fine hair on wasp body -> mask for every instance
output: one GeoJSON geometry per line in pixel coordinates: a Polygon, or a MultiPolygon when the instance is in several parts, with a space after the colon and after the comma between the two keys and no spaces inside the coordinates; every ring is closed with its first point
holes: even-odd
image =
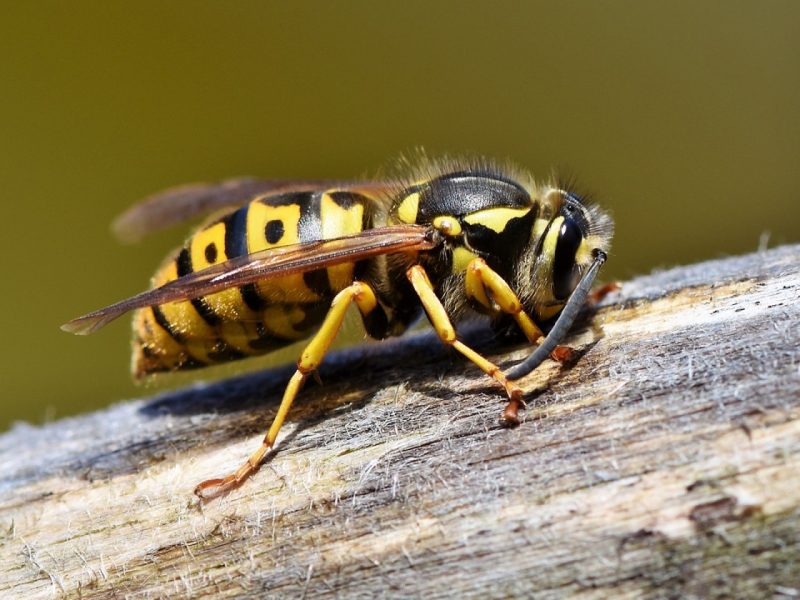
{"type": "Polygon", "coordinates": [[[357,307],[367,333],[376,340],[402,334],[421,315],[425,313],[439,338],[474,363],[503,388],[509,400],[500,419],[516,425],[524,391],[514,383],[548,357],[564,356],[558,347],[587,298],[599,268],[605,262],[614,226],[609,216],[570,191],[553,184],[538,184],[522,170],[482,160],[423,160],[409,167],[405,175],[380,181],[237,180],[172,188],[133,207],[115,223],[119,235],[134,239],[160,227],[222,208],[219,215],[196,230],[179,250],[158,268],[150,290],[64,324],[63,330],[87,335],[133,309],[133,375],[138,378],[157,372],[193,369],[265,353],[309,337],[286,388],[279,409],[261,445],[238,470],[225,477],[203,481],[194,491],[205,499],[237,487],[256,470],[272,446],[290,407],[307,377],[316,371],[339,330],[351,303],[357,307]],[[454,325],[468,310],[484,314],[499,328],[513,323],[537,349],[507,373],[458,339],[454,325]],[[546,340],[539,326],[556,320],[546,340]]]}

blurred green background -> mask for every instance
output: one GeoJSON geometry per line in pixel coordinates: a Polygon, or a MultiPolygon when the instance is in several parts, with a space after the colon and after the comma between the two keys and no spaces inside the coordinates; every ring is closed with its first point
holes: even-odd
{"type": "Polygon", "coordinates": [[[126,319],[87,339],[61,333],[59,323],[143,289],[164,254],[183,239],[186,230],[161,233],[137,246],[119,246],[108,231],[112,218],[138,198],[173,184],[241,175],[344,178],[371,174],[401,152],[422,144],[432,153],[467,152],[510,158],[542,175],[557,166],[574,174],[616,216],[617,234],[604,278],[625,278],[661,267],[754,250],[767,239],[770,246],[800,240],[800,2],[679,2],[187,2],[5,2],[0,5],[0,171],[5,225],[0,239],[6,268],[0,304],[3,331],[0,430],[19,418],[39,422],[150,392],[133,386],[128,376],[129,324],[126,319]]]}

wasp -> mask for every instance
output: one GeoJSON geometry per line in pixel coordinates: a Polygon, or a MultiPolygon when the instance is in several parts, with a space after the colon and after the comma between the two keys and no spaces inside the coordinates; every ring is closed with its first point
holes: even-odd
{"type": "Polygon", "coordinates": [[[205,480],[196,487],[195,494],[205,499],[231,491],[253,474],[273,445],[289,410],[307,378],[318,368],[341,326],[350,305],[356,305],[368,335],[378,340],[404,333],[424,312],[441,340],[479,367],[504,390],[509,400],[500,418],[507,424],[518,424],[518,410],[523,404],[523,391],[514,381],[531,372],[549,356],[559,358],[560,343],[588,297],[597,274],[607,257],[614,224],[605,212],[555,183],[538,184],[523,170],[483,160],[425,160],[407,167],[407,174],[376,181],[326,181],[237,179],[217,184],[199,184],[169,189],[131,208],[116,223],[117,234],[130,239],[203,214],[216,212],[156,271],[150,290],[68,322],[63,330],[86,335],[133,309],[133,374],[136,379],[156,372],[191,369],[261,354],[309,337],[272,423],[260,446],[238,469],[225,477],[205,480]],[[536,348],[527,358],[505,372],[460,340],[454,326],[470,310],[488,316],[496,328],[517,328],[536,348]],[[547,338],[541,330],[551,324],[547,338]]]}

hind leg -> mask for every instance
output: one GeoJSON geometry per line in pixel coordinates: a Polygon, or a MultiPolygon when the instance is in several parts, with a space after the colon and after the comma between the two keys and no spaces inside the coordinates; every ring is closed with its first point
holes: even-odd
{"type": "Polygon", "coordinates": [[[340,329],[346,313],[351,303],[355,302],[363,315],[371,314],[380,308],[373,290],[365,283],[356,281],[336,295],[320,328],[300,355],[297,364],[297,370],[290,379],[275,417],[259,448],[235,471],[225,477],[203,481],[195,489],[195,494],[204,499],[209,499],[228,492],[240,485],[258,469],[266,454],[273,446],[290,408],[308,376],[318,368],[330,346],[340,329]]]}

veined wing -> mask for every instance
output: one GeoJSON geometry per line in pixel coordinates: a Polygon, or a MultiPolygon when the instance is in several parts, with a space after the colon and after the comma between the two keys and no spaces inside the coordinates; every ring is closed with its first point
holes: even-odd
{"type": "Polygon", "coordinates": [[[176,279],[158,287],[70,321],[60,327],[65,331],[82,335],[90,334],[127,312],[140,308],[193,299],[234,287],[278,277],[360,260],[376,255],[430,250],[439,244],[430,228],[417,225],[399,225],[366,230],[351,236],[268,249],[231,259],[176,279]]]}

